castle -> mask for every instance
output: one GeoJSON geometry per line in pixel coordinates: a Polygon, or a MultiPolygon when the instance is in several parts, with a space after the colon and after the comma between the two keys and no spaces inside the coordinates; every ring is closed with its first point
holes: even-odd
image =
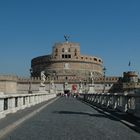
{"type": "Polygon", "coordinates": [[[45,83],[46,87],[45,87],[48,92],[50,88],[50,84],[53,80],[54,85],[55,83],[55,88],[58,92],[62,92],[66,89],[70,90],[70,91],[74,90],[74,92],[79,92],[79,88],[80,90],[81,86],[83,91],[80,92],[87,92],[91,86],[94,88],[94,92],[98,93],[109,92],[113,93],[118,92],[130,91],[133,90],[140,89],[140,81],[137,73],[133,71],[124,72],[123,74],[124,75],[119,77],[115,76],[106,76],[103,67],[103,61],[100,57],[84,55],[80,53],[80,45],[77,43],[68,42],[67,38],[65,42],[55,43],[52,50],[52,53],[44,56],[40,56],[32,59],[31,62],[31,77],[27,78],[21,78],[17,76],[1,75],[0,76],[0,92],[8,93],[28,93],[30,90],[34,92],[38,91],[40,84],[40,75],[42,71],[43,71],[46,76],[46,80],[45,83]]]}
{"type": "Polygon", "coordinates": [[[92,73],[94,78],[101,77],[103,73],[102,71],[103,67],[103,62],[101,58],[93,56],[82,55],[80,52],[80,46],[78,43],[74,43],[66,41],[67,42],[58,43],[54,44],[53,49],[51,54],[43,56],[40,56],[32,59],[31,63],[32,73],[32,77],[39,77],[41,72],[41,71],[45,71],[45,75],[48,77],[54,77],[58,80],[64,81],[69,80],[67,81],[72,82],[73,78],[76,81],[82,80],[87,80],[90,75],[90,73],[92,73]]]}

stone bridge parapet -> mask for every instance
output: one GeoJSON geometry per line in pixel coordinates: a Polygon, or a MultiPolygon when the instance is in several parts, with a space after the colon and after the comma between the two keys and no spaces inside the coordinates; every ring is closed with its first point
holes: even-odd
{"type": "Polygon", "coordinates": [[[7,114],[16,112],[16,111],[32,106],[48,100],[52,98],[56,97],[56,94],[41,93],[27,94],[21,94],[5,95],[4,93],[0,92],[0,118],[2,118],[6,116],[7,114]]]}
{"type": "Polygon", "coordinates": [[[140,93],[98,93],[94,94],[80,94],[79,98],[83,100],[99,107],[108,108],[106,109],[120,110],[118,111],[129,113],[134,115],[135,116],[140,117],[140,93]]]}

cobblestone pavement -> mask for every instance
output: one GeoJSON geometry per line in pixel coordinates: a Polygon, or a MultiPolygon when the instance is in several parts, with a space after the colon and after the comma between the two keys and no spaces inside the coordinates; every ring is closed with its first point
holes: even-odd
{"type": "Polygon", "coordinates": [[[62,97],[57,100],[42,110],[42,111],[31,118],[27,120],[21,125],[19,126],[4,138],[1,140],[140,140],[140,133],[138,133],[132,129],[121,122],[117,120],[112,117],[100,112],[100,111],[91,107],[86,104],[71,97],[69,98],[62,97]]]}

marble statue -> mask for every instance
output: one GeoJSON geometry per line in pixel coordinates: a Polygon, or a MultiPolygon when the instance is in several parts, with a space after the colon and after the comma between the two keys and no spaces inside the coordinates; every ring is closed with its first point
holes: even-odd
{"type": "Polygon", "coordinates": [[[93,72],[90,72],[90,74],[91,84],[93,84],[94,80],[93,72]]]}
{"type": "Polygon", "coordinates": [[[41,71],[41,86],[45,86],[45,84],[44,84],[46,79],[45,72],[46,71],[41,71]]]}

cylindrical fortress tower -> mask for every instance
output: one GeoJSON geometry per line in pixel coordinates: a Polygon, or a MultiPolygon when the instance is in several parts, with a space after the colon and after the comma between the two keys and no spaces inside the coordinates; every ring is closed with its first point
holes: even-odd
{"type": "Polygon", "coordinates": [[[48,76],[54,76],[58,79],[71,79],[84,80],[88,78],[91,72],[95,76],[93,77],[97,77],[102,76],[102,72],[103,62],[101,58],[93,56],[81,55],[80,52],[80,46],[78,43],[74,43],[66,41],[67,42],[58,43],[54,44],[52,51],[52,54],[38,57],[32,59],[31,63],[31,67],[33,71],[32,75],[33,77],[37,77],[40,76],[41,71],[45,71],[45,75],[48,76]]]}

